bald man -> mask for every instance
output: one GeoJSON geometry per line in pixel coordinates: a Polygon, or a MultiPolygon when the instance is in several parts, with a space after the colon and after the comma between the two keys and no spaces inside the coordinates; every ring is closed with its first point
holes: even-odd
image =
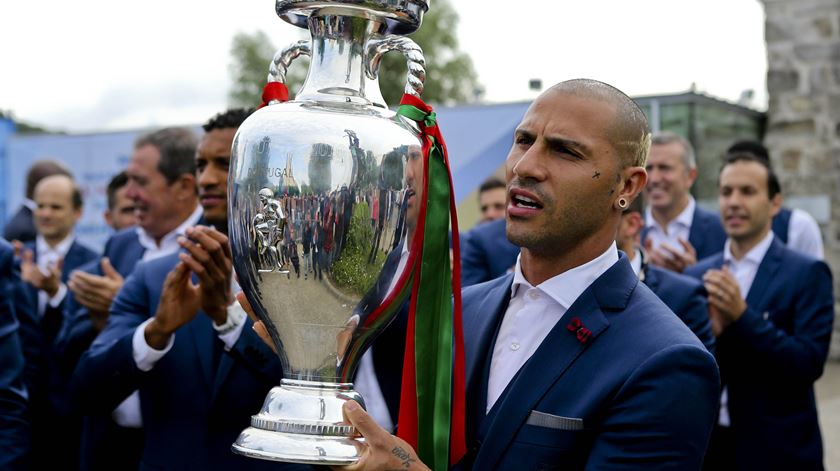
{"type": "MultiPolygon", "coordinates": [[[[715,360],[694,334],[638,279],[625,255],[619,253],[614,240],[624,211],[644,187],[646,181],[645,162],[650,143],[646,118],[636,104],[621,91],[599,81],[580,79],[561,83],[544,92],[531,106],[516,130],[506,165],[507,189],[507,238],[521,249],[512,274],[463,290],[466,367],[467,404],[467,454],[457,466],[462,469],[699,469],[717,413],[719,377],[715,360]]],[[[352,400],[345,404],[346,417],[367,440],[361,461],[345,469],[427,469],[410,445],[384,431],[352,400]]]]}
{"type": "Polygon", "coordinates": [[[20,305],[29,306],[23,312],[30,313],[28,319],[21,315],[21,338],[26,359],[26,377],[30,395],[33,435],[33,470],[57,466],[64,470],[66,464],[74,464],[78,446],[73,444],[73,435],[58,441],[53,438],[62,430],[62,418],[58,416],[49,399],[51,370],[54,363],[53,344],[62,325],[64,301],[67,293],[66,283],[71,272],[78,267],[98,257],[97,253],[77,241],[74,232],[74,228],[82,213],[83,202],[81,193],[72,178],[66,175],[59,174],[42,178],[35,187],[33,195],[35,204],[34,219],[37,235],[35,241],[18,248],[21,255],[20,270],[25,287],[16,293],[20,305]]]}

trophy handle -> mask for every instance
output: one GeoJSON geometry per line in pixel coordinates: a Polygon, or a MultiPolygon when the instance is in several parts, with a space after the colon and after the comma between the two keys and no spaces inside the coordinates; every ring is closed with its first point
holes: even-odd
{"type": "Polygon", "coordinates": [[[368,40],[367,51],[368,60],[366,66],[367,77],[372,80],[376,80],[382,56],[386,53],[392,51],[399,51],[406,57],[408,74],[404,93],[419,97],[424,89],[425,71],[425,60],[420,46],[407,37],[395,35],[388,35],[378,39],[368,40]]]}
{"type": "Polygon", "coordinates": [[[309,40],[304,39],[290,45],[285,48],[278,51],[274,56],[269,69],[268,82],[277,82],[285,84],[288,68],[293,61],[302,55],[310,56],[311,52],[309,40]]]}

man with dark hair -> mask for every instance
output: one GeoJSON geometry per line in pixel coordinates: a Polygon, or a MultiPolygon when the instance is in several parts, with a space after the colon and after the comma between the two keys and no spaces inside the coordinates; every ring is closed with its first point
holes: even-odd
{"type": "Polygon", "coordinates": [[[36,186],[43,178],[54,175],[63,175],[73,178],[71,173],[61,162],[50,160],[35,161],[28,171],[26,179],[26,190],[25,198],[21,207],[13,217],[9,220],[4,229],[3,237],[10,241],[30,242],[35,240],[37,233],[33,219],[33,213],[36,208],[36,204],[33,200],[34,191],[36,186]]]}
{"type": "Polygon", "coordinates": [[[19,314],[21,325],[20,335],[26,359],[26,377],[30,400],[33,435],[32,467],[39,468],[62,465],[62,459],[77,457],[78,447],[74,435],[56,444],[53,436],[65,433],[67,424],[50,401],[50,383],[53,366],[56,360],[53,345],[64,320],[63,310],[67,304],[67,281],[72,271],[98,257],[97,253],[77,241],[74,232],[74,227],[81,216],[83,203],[81,193],[73,180],[64,174],[56,174],[40,180],[34,190],[33,197],[36,204],[34,219],[38,234],[35,241],[26,244],[22,249],[20,268],[25,287],[15,292],[18,306],[29,306],[19,314]]]}
{"type": "MultiPolygon", "coordinates": [[[[68,285],[73,294],[67,307],[68,320],[56,342],[61,362],[58,368],[67,387],[79,358],[106,324],[113,299],[136,264],[142,260],[152,260],[175,252],[179,249],[178,238],[202,219],[202,209],[198,204],[195,168],[196,136],[186,128],[166,128],[142,136],[137,140],[126,171],[128,179],[126,194],[134,203],[137,225],[118,232],[107,241],[102,259],[73,272],[68,285]]],[[[143,437],[139,395],[134,393],[109,414],[85,417],[80,466],[85,469],[125,469],[138,467],[143,437]]]]}
{"type": "Polygon", "coordinates": [[[108,207],[103,214],[106,224],[116,231],[118,231],[136,224],[136,219],[134,213],[134,202],[128,197],[127,190],[128,177],[125,171],[123,171],[113,177],[110,181],[106,189],[108,207]]]}
{"type": "MultiPolygon", "coordinates": [[[[773,220],[772,229],[777,238],[790,248],[819,259],[823,258],[824,253],[822,235],[817,221],[807,212],[797,208],[791,209],[783,206],[773,220]]],[[[734,143],[727,151],[727,155],[739,153],[747,153],[763,159],[770,163],[769,151],[760,142],[751,140],[742,140],[734,143]]]]}
{"type": "Polygon", "coordinates": [[[230,447],[240,432],[249,425],[251,414],[260,407],[267,393],[283,375],[279,359],[257,338],[247,317],[232,296],[238,288],[232,281],[232,257],[227,237],[222,233],[227,227],[226,187],[231,148],[236,129],[248,113],[236,110],[216,117],[208,123],[195,155],[199,196],[205,211],[205,221],[214,225],[217,229],[205,226],[189,227],[177,241],[183,251],[138,264],[114,301],[108,324],[80,360],[73,383],[75,396],[84,409],[92,413],[108,411],[134,390],[139,390],[145,445],[142,450],[141,467],[165,469],[286,469],[293,467],[234,455],[230,447]]]}
{"type": "MultiPolygon", "coordinates": [[[[718,390],[718,373],[713,357],[682,322],[638,279],[625,256],[619,254],[614,241],[622,213],[644,187],[646,178],[644,166],[650,139],[644,114],[626,95],[605,83],[584,79],[562,82],[543,93],[530,107],[516,131],[506,166],[508,189],[507,236],[522,249],[513,274],[463,290],[467,389],[467,455],[460,464],[463,468],[488,469],[695,469],[699,469],[714,419],[718,390]]],[[[345,415],[367,441],[361,461],[349,469],[426,469],[408,443],[386,433],[353,400],[345,404],[345,415]]]]}
{"type": "Polygon", "coordinates": [[[699,262],[685,272],[702,280],[708,292],[711,322],[717,338],[717,358],[720,365],[723,387],[718,425],[713,435],[706,462],[706,469],[782,469],[823,470],[823,454],[813,384],[821,376],[828,353],[834,316],[831,272],[825,263],[785,247],[772,232],[771,224],[780,207],[778,180],[766,159],[746,152],[728,154],[719,176],[719,201],[721,216],[728,238],[722,251],[699,262]]]}
{"type": "Polygon", "coordinates": [[[479,189],[479,202],[481,213],[481,219],[477,225],[461,237],[462,286],[468,286],[493,279],[509,271],[515,263],[519,248],[509,242],[505,234],[505,212],[507,195],[506,184],[496,177],[491,177],[483,182],[479,189]]]}
{"type": "Polygon", "coordinates": [[[636,198],[623,213],[616,240],[619,249],[626,254],[634,271],[642,282],[649,288],[686,324],[710,352],[714,352],[715,338],[712,332],[707,309],[706,293],[702,283],[690,277],[652,265],[648,261],[645,250],[641,245],[641,234],[644,227],[644,215],[643,198],[636,198]]]}
{"type": "Polygon", "coordinates": [[[5,239],[0,239],[0,469],[13,471],[30,469],[27,460],[31,439],[31,432],[28,417],[27,391],[24,380],[24,367],[25,363],[18,334],[18,323],[16,316],[21,314],[16,312],[11,301],[13,297],[12,292],[19,284],[19,278],[14,267],[12,246],[5,239]]]}
{"type": "Polygon", "coordinates": [[[483,223],[505,218],[506,196],[506,185],[501,179],[494,177],[490,177],[482,183],[479,189],[479,197],[480,219],[479,223],[483,223]]]}
{"type": "Polygon", "coordinates": [[[698,206],[689,192],[697,176],[697,167],[693,148],[687,140],[670,131],[654,134],[646,168],[649,177],[646,188],[647,213],[645,217],[646,227],[642,237],[651,263],[680,273],[700,259],[720,251],[726,237],[717,215],[698,206]]]}

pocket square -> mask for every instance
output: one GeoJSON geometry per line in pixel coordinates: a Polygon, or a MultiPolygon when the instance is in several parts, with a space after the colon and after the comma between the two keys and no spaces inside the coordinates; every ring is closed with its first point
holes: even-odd
{"type": "Polygon", "coordinates": [[[529,425],[559,430],[569,430],[567,431],[583,430],[584,426],[583,419],[579,418],[574,418],[564,417],[542,412],[536,410],[532,410],[526,422],[529,425]]]}

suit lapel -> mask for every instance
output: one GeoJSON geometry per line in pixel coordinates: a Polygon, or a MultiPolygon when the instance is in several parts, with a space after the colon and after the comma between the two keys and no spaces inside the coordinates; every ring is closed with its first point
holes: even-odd
{"type": "Polygon", "coordinates": [[[71,271],[83,263],[82,258],[81,250],[76,241],[74,241],[65,256],[62,265],[62,272],[61,276],[62,282],[67,282],[71,271]]]}
{"type": "Polygon", "coordinates": [[[706,220],[700,216],[699,207],[695,207],[694,214],[693,214],[691,227],[689,233],[689,242],[694,248],[696,253],[704,253],[704,245],[703,247],[704,240],[703,235],[705,231],[706,220]]]}
{"type": "MultiPolygon", "coordinates": [[[[215,333],[211,325],[211,320],[200,310],[194,319],[189,322],[183,327],[189,330],[189,334],[192,339],[193,347],[201,369],[208,390],[214,387],[214,375],[213,344],[215,333]]],[[[192,275],[192,282],[197,284],[199,280],[196,275],[192,275]]]]}
{"type": "Polygon", "coordinates": [[[771,290],[767,289],[775,277],[776,272],[780,268],[783,248],[782,243],[775,237],[758,268],[754,279],[746,298],[746,304],[754,309],[760,310],[763,309],[762,301],[771,290]]]}
{"type": "Polygon", "coordinates": [[[573,364],[609,325],[603,310],[623,309],[639,281],[626,257],[622,255],[619,261],[584,291],[552,329],[532,357],[528,360],[510,385],[489,428],[476,460],[474,469],[493,469],[509,446],[513,438],[540,400],[573,364]],[[586,343],[579,341],[576,334],[566,329],[574,317],[580,319],[582,325],[591,331],[591,336],[586,343]]]}
{"type": "Polygon", "coordinates": [[[494,338],[496,327],[507,308],[510,298],[510,291],[513,275],[509,273],[487,293],[476,309],[470,309],[469,314],[464,316],[464,332],[469,332],[469,337],[476,341],[465,342],[465,350],[466,366],[465,370],[467,390],[474,392],[468,396],[475,397],[475,389],[481,382],[482,367],[487,354],[492,351],[492,343],[494,338]]]}

